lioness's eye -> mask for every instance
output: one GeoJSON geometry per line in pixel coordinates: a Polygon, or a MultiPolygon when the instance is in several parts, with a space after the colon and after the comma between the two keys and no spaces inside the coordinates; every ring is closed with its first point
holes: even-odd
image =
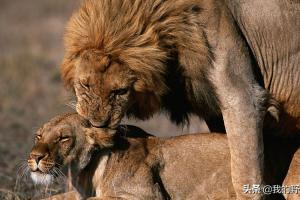
{"type": "Polygon", "coordinates": [[[35,138],[36,140],[40,140],[41,139],[41,135],[36,135],[35,138]]]}
{"type": "Polygon", "coordinates": [[[128,92],[128,88],[123,88],[119,89],[113,90],[113,93],[116,95],[123,95],[127,93],[128,92]]]}
{"type": "Polygon", "coordinates": [[[68,136],[61,136],[59,139],[60,142],[65,142],[70,140],[70,137],[68,136]]]}

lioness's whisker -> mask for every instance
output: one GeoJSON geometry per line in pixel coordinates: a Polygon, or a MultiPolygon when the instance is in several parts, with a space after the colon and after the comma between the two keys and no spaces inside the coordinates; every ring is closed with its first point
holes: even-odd
{"type": "Polygon", "coordinates": [[[63,165],[56,162],[55,165],[59,166],[60,167],[64,166],[63,165]]]}
{"type": "Polygon", "coordinates": [[[28,161],[28,159],[18,159],[20,163],[17,165],[23,164],[23,163],[28,161]]]}
{"type": "MultiPolygon", "coordinates": [[[[27,175],[29,170],[29,166],[28,168],[27,163],[24,162],[18,165],[21,165],[18,167],[16,180],[14,188],[14,191],[18,191],[19,187],[20,184],[25,174],[27,175]]],[[[28,177],[26,176],[25,176],[26,178],[28,177]]]]}
{"type": "Polygon", "coordinates": [[[52,174],[55,178],[59,178],[60,175],[58,173],[55,168],[51,170],[50,173],[52,173],[52,174]]]}
{"type": "Polygon", "coordinates": [[[17,172],[17,176],[23,177],[26,172],[28,171],[28,167],[27,163],[23,162],[25,163],[20,164],[20,166],[18,168],[17,172]]]}
{"type": "Polygon", "coordinates": [[[23,160],[22,162],[17,165],[18,168],[22,166],[27,165],[27,162],[24,162],[27,160],[23,160]]]}
{"type": "Polygon", "coordinates": [[[45,174],[43,174],[42,183],[46,183],[46,181],[47,175],[45,174]]]}
{"type": "Polygon", "coordinates": [[[52,185],[53,181],[49,181],[51,182],[47,182],[45,190],[45,197],[47,198],[51,196],[51,188],[48,188],[52,185]]]}
{"type": "Polygon", "coordinates": [[[58,182],[55,180],[59,179],[60,179],[60,178],[56,171],[54,169],[50,171],[50,174],[54,177],[54,181],[58,182]]]}
{"type": "Polygon", "coordinates": [[[29,167],[26,167],[25,170],[24,174],[25,176],[24,177],[25,181],[28,180],[29,174],[30,174],[29,171],[30,171],[29,167]]]}
{"type": "Polygon", "coordinates": [[[55,176],[55,179],[64,181],[63,177],[59,174],[56,168],[53,168],[50,172],[53,176],[54,178],[55,176]]]}
{"type": "Polygon", "coordinates": [[[54,169],[55,171],[58,175],[59,176],[64,179],[62,180],[65,180],[67,177],[65,175],[59,168],[55,167],[54,169]]]}
{"type": "Polygon", "coordinates": [[[17,174],[23,173],[21,172],[25,170],[24,169],[27,167],[27,163],[23,163],[19,164],[19,166],[17,170],[17,174]]]}

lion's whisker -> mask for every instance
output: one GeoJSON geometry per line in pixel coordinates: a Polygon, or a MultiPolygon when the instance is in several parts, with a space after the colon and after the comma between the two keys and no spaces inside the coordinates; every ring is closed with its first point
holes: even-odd
{"type": "Polygon", "coordinates": [[[71,108],[71,109],[76,110],[76,101],[69,101],[71,102],[67,102],[66,105],[71,108]]]}

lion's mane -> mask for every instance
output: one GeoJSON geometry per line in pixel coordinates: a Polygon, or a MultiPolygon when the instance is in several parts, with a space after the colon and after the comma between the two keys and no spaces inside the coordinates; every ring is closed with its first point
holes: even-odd
{"type": "Polygon", "coordinates": [[[144,116],[136,116],[142,118],[146,118],[153,114],[149,109],[150,105],[168,110],[172,120],[178,123],[186,121],[190,113],[208,117],[219,112],[218,101],[212,85],[208,79],[208,69],[212,67],[213,55],[209,45],[205,28],[207,22],[210,17],[208,10],[213,6],[207,1],[200,2],[191,0],[187,1],[181,0],[177,1],[169,0],[133,0],[106,0],[102,1],[94,0],[85,0],[78,11],[73,14],[67,26],[65,36],[65,47],[66,51],[61,70],[63,79],[66,85],[72,87],[74,79],[75,62],[77,57],[87,50],[94,50],[106,62],[115,61],[123,64],[138,74],[143,83],[138,90],[153,94],[154,98],[143,97],[149,102],[139,101],[140,105],[127,112],[134,115],[137,108],[145,111],[144,116]],[[156,101],[148,103],[153,99],[156,101]]]}

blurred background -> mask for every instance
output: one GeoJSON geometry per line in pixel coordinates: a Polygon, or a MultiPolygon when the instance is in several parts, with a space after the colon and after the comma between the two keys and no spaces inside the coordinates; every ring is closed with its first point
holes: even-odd
{"type": "MultiPolygon", "coordinates": [[[[46,189],[33,185],[30,179],[26,178],[27,174],[25,169],[28,153],[33,143],[34,132],[44,123],[57,114],[75,111],[67,106],[68,102],[75,100],[74,95],[66,91],[63,87],[60,79],[59,66],[63,56],[63,37],[64,27],[73,10],[79,6],[79,0],[28,0],[24,1],[16,0],[0,0],[0,199],[39,199],[45,196],[63,191],[63,187],[56,184],[46,189]]],[[[164,137],[186,133],[203,132],[208,130],[205,124],[196,118],[192,118],[190,125],[187,127],[177,127],[171,124],[164,114],[155,115],[151,120],[142,122],[129,120],[124,119],[124,123],[134,124],[157,136],[164,137]]]]}

